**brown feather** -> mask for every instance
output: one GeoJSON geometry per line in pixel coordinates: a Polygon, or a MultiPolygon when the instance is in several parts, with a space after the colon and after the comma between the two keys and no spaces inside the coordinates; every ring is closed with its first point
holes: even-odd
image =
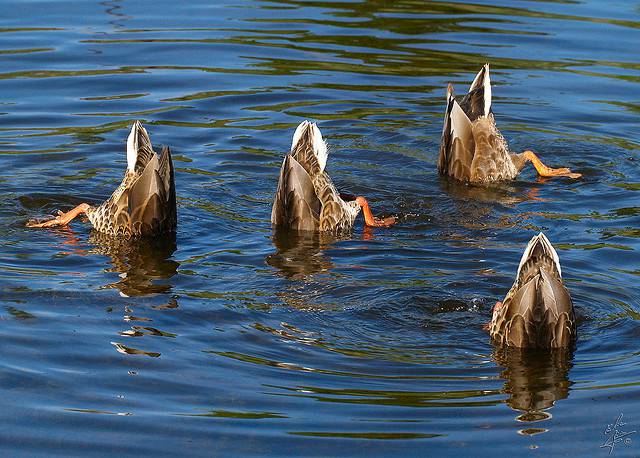
{"type": "Polygon", "coordinates": [[[445,123],[448,131],[447,143],[441,146],[440,155],[440,160],[441,166],[440,173],[450,176],[460,180],[468,180],[472,172],[471,168],[474,156],[475,146],[475,142],[473,136],[473,129],[470,121],[457,102],[451,97],[449,114],[445,123]]]}
{"type": "Polygon", "coordinates": [[[563,283],[557,254],[546,237],[541,233],[530,241],[519,267],[517,277],[511,289],[503,301],[502,306],[494,311],[490,328],[491,336],[498,342],[509,346],[535,348],[557,348],[570,346],[576,335],[574,310],[570,295],[563,283]]]}
{"type": "Polygon", "coordinates": [[[96,230],[114,236],[126,238],[156,235],[175,231],[177,224],[176,197],[175,190],[174,171],[169,149],[165,148],[160,159],[152,149],[148,135],[142,126],[137,122],[133,125],[134,143],[137,148],[137,157],[135,171],[127,170],[122,182],[109,199],[97,207],[92,207],[87,210],[87,215],[96,230]]]}
{"type": "Polygon", "coordinates": [[[450,157],[449,159],[452,138],[450,114],[456,99],[453,96],[453,91],[451,85],[449,83],[447,94],[447,106],[445,112],[443,131],[442,131],[438,163],[438,169],[441,174],[449,175],[448,166],[450,162],[450,157]]]}
{"type": "Polygon", "coordinates": [[[133,128],[134,132],[133,146],[136,151],[136,160],[134,170],[135,173],[141,173],[148,163],[155,155],[150,138],[146,130],[139,121],[135,121],[133,128]]]}
{"type": "Polygon", "coordinates": [[[474,183],[485,183],[516,178],[520,168],[515,166],[507,144],[497,128],[491,109],[491,100],[488,65],[485,65],[475,78],[469,91],[459,103],[454,97],[452,89],[449,85],[447,106],[439,154],[438,169],[441,174],[453,177],[458,180],[474,183]]]}
{"type": "Polygon", "coordinates": [[[485,106],[484,99],[484,87],[480,87],[467,93],[464,97],[460,102],[460,106],[468,117],[470,121],[474,121],[480,117],[484,115],[485,106]]]}
{"type": "Polygon", "coordinates": [[[304,130],[300,139],[296,145],[292,148],[291,155],[304,169],[311,177],[319,175],[321,172],[321,168],[318,160],[313,148],[313,142],[311,137],[312,133],[311,123],[305,130],[304,130]]]}
{"type": "Polygon", "coordinates": [[[468,92],[460,102],[461,107],[472,123],[473,122],[480,117],[485,116],[491,111],[491,93],[485,93],[485,78],[488,78],[489,74],[489,69],[488,64],[483,66],[483,67],[476,76],[468,92]],[[490,106],[485,106],[487,104],[490,106]]]}
{"type": "MultiPolygon", "coordinates": [[[[326,171],[322,169],[317,154],[314,150],[314,127],[318,135],[321,135],[316,126],[305,121],[301,124],[296,132],[300,131],[300,136],[292,148],[291,154],[285,158],[281,167],[280,176],[272,210],[271,221],[274,226],[287,229],[340,232],[351,229],[360,208],[356,202],[345,202],[341,197],[326,171]]],[[[321,137],[315,138],[316,142],[322,141],[321,137]]]]}
{"type": "Polygon", "coordinates": [[[311,180],[307,172],[291,155],[287,155],[282,164],[278,186],[272,209],[271,223],[277,227],[286,227],[291,229],[312,231],[318,229],[321,207],[321,203],[317,197],[311,180]]]}
{"type": "Polygon", "coordinates": [[[516,178],[518,171],[513,164],[506,142],[495,126],[493,114],[489,114],[488,116],[479,118],[472,124],[472,129],[475,149],[470,169],[469,181],[479,183],[496,181],[516,178]]]}

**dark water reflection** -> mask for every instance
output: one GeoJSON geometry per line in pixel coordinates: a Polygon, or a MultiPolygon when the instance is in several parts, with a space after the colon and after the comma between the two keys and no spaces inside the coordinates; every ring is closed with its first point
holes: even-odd
{"type": "Polygon", "coordinates": [[[126,240],[119,240],[92,230],[88,241],[96,247],[87,250],[87,254],[99,254],[108,256],[111,266],[105,272],[116,272],[121,279],[103,287],[108,288],[115,288],[119,290],[120,294],[126,297],[142,296],[151,294],[170,293],[172,289],[170,280],[176,273],[180,263],[171,258],[177,247],[175,233],[150,240],[137,240],[133,242],[126,240]]]}
{"type": "MultiPolygon", "coordinates": [[[[640,141],[637,133],[640,74],[635,43],[640,42],[640,11],[633,2],[392,2],[252,1],[148,3],[124,0],[99,2],[1,2],[0,83],[0,301],[0,453],[4,456],[80,455],[293,456],[493,456],[497,453],[604,456],[605,428],[623,413],[629,431],[640,429],[637,368],[640,307],[638,252],[640,248],[640,141]],[[127,130],[134,118],[144,121],[155,145],[170,145],[174,154],[180,224],[175,240],[130,244],[104,239],[80,221],[65,229],[38,231],[24,229],[25,220],[107,198],[123,177],[127,130]],[[515,182],[491,187],[464,186],[439,178],[435,169],[448,81],[461,92],[484,62],[492,63],[494,113],[513,150],[534,149],[552,165],[565,164],[584,174],[581,180],[540,180],[528,169],[515,182]],[[268,220],[279,169],[296,125],[305,118],[318,121],[330,147],[329,171],[339,189],[367,197],[378,214],[398,216],[393,228],[368,230],[359,221],[352,234],[340,238],[273,233],[268,220]],[[495,302],[510,288],[525,242],[542,229],[557,247],[579,319],[577,347],[570,353],[534,354],[494,349],[483,327],[495,302]]],[[[618,444],[611,455],[637,456],[639,442],[633,437],[630,445],[618,444]]]]}
{"type": "Polygon", "coordinates": [[[504,392],[509,396],[506,401],[507,405],[513,409],[522,412],[515,419],[526,424],[531,423],[531,427],[525,427],[518,432],[525,434],[535,434],[547,431],[541,421],[551,418],[550,410],[558,401],[567,398],[572,383],[569,379],[569,371],[572,366],[573,350],[567,349],[540,352],[511,348],[498,348],[494,353],[494,357],[497,363],[505,368],[500,377],[505,378],[504,392]]]}
{"type": "Polygon", "coordinates": [[[280,270],[285,277],[299,280],[311,275],[323,272],[328,272],[334,265],[329,257],[325,252],[332,247],[332,243],[340,239],[330,234],[320,234],[280,230],[273,231],[273,243],[277,251],[267,256],[266,261],[269,265],[280,270]]]}

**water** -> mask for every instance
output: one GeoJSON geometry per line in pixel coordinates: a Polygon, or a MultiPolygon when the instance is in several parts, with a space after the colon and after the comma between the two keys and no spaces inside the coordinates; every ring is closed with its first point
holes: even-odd
{"type": "MultiPolygon", "coordinates": [[[[638,135],[640,10],[635,2],[367,2],[230,1],[226,2],[2,2],[0,25],[0,183],[0,298],[0,450],[4,456],[150,455],[167,456],[423,456],[427,454],[473,456],[558,454],[569,450],[577,456],[606,456],[605,428],[624,413],[622,431],[640,430],[639,354],[640,142],[638,135]],[[25,221],[84,202],[101,202],[120,181],[125,165],[125,139],[133,119],[143,120],[155,144],[174,148],[180,225],[175,242],[116,246],[79,221],[57,231],[25,229],[25,221]],[[487,189],[470,188],[440,178],[435,171],[447,82],[452,81],[461,94],[484,62],[491,62],[497,123],[515,151],[533,147],[551,166],[569,166],[585,175],[579,180],[539,180],[529,167],[517,181],[487,189]],[[361,219],[351,235],[343,238],[274,236],[268,220],[279,167],[296,125],[304,119],[317,120],[330,146],[329,171],[342,191],[368,196],[377,215],[397,214],[399,223],[388,229],[363,229],[361,219]],[[494,348],[482,326],[489,320],[491,307],[509,288],[526,241],[542,229],[556,245],[579,320],[575,350],[553,354],[526,354],[494,348]]],[[[640,436],[614,447],[615,457],[640,454],[640,436]]]]}

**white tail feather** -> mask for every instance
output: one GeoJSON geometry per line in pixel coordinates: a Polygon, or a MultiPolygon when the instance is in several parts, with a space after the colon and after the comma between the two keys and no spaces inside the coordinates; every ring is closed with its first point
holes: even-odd
{"type": "Polygon", "coordinates": [[[137,119],[132,126],[130,133],[127,140],[127,165],[129,171],[134,172],[137,159],[138,151],[139,146],[137,132],[140,128],[146,135],[146,130],[137,119]]]}
{"type": "Polygon", "coordinates": [[[135,122],[127,139],[127,158],[128,170],[132,172],[134,171],[135,164],[137,159],[137,149],[135,143],[135,136],[136,125],[135,122]]]}
{"type": "Polygon", "coordinates": [[[492,101],[492,91],[490,79],[489,65],[488,63],[484,65],[486,69],[484,81],[484,116],[488,116],[491,107],[492,101]]]}
{"type": "Polygon", "coordinates": [[[561,268],[558,254],[553,246],[546,236],[541,232],[532,238],[525,249],[518,267],[517,278],[519,278],[521,269],[524,264],[529,258],[533,249],[540,240],[542,243],[551,254],[557,269],[560,276],[562,276],[561,268]]]}
{"type": "Polygon", "coordinates": [[[489,65],[487,62],[483,67],[478,73],[474,79],[469,89],[469,92],[473,90],[478,86],[482,84],[484,88],[484,115],[488,116],[491,107],[492,99],[492,92],[490,78],[490,72],[489,65]],[[481,76],[483,76],[483,80],[481,83],[480,79],[481,76]]]}
{"type": "Polygon", "coordinates": [[[324,171],[328,157],[328,152],[326,144],[324,141],[320,130],[315,123],[310,123],[309,121],[305,120],[297,127],[293,137],[291,149],[292,153],[302,136],[309,128],[309,132],[312,143],[313,150],[322,171],[324,171]]]}
{"type": "Polygon", "coordinates": [[[451,103],[452,99],[455,101],[455,99],[453,95],[453,88],[451,84],[448,84],[447,89],[447,103],[445,109],[445,121],[443,127],[443,135],[445,134],[446,124],[447,115],[449,110],[449,104],[451,103]]]}
{"type": "Polygon", "coordinates": [[[454,136],[462,137],[466,140],[471,136],[472,139],[471,126],[471,122],[464,111],[460,106],[454,98],[452,108],[450,114],[450,134],[454,136]]]}
{"type": "Polygon", "coordinates": [[[324,171],[328,157],[328,153],[327,146],[323,138],[320,130],[314,122],[312,125],[313,133],[312,137],[313,141],[313,145],[314,151],[317,157],[322,171],[324,171]]]}
{"type": "Polygon", "coordinates": [[[299,124],[294,133],[292,142],[291,151],[292,152],[293,152],[295,147],[300,140],[301,137],[303,133],[306,129],[309,124],[310,123],[306,120],[299,124]]]}

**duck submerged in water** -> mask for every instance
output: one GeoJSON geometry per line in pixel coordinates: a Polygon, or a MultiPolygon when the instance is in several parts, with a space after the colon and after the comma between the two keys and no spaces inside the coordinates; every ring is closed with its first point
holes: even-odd
{"type": "Polygon", "coordinates": [[[42,222],[29,221],[27,227],[44,227],[65,226],[80,214],[85,214],[96,230],[109,235],[125,239],[152,236],[176,231],[177,222],[176,197],[173,165],[169,148],[164,147],[160,157],[154,152],[148,133],[138,120],[133,125],[127,141],[127,168],[122,182],[107,201],[98,206],[92,206],[84,202],[66,213],[59,212],[56,218],[42,222]]]}
{"type": "Polygon", "coordinates": [[[491,108],[492,92],[489,71],[489,64],[485,64],[475,78],[468,92],[459,103],[453,95],[453,86],[449,83],[447,91],[447,106],[439,154],[438,169],[440,174],[450,176],[462,181],[481,184],[502,180],[513,180],[521,171],[527,162],[531,162],[540,176],[546,177],[563,176],[578,179],[582,174],[572,172],[567,168],[554,169],[547,166],[529,149],[519,154],[510,152],[506,141],[497,128],[491,108]]]}
{"type": "Polygon", "coordinates": [[[519,265],[515,282],[502,302],[496,302],[489,328],[491,337],[500,344],[524,348],[539,348],[543,349],[569,347],[575,338],[576,334],[575,317],[571,297],[562,280],[559,258],[555,250],[545,235],[541,233],[532,238],[525,250],[519,265]]]}
{"type": "Polygon", "coordinates": [[[279,181],[272,209],[271,219],[272,225],[278,228],[306,231],[328,231],[339,232],[351,229],[358,214],[362,209],[366,226],[389,226],[395,223],[394,216],[383,219],[375,218],[372,213],[365,197],[339,194],[325,169],[328,156],[327,147],[316,124],[304,120],[297,128],[293,137],[291,153],[286,156],[281,167],[279,181]]]}

